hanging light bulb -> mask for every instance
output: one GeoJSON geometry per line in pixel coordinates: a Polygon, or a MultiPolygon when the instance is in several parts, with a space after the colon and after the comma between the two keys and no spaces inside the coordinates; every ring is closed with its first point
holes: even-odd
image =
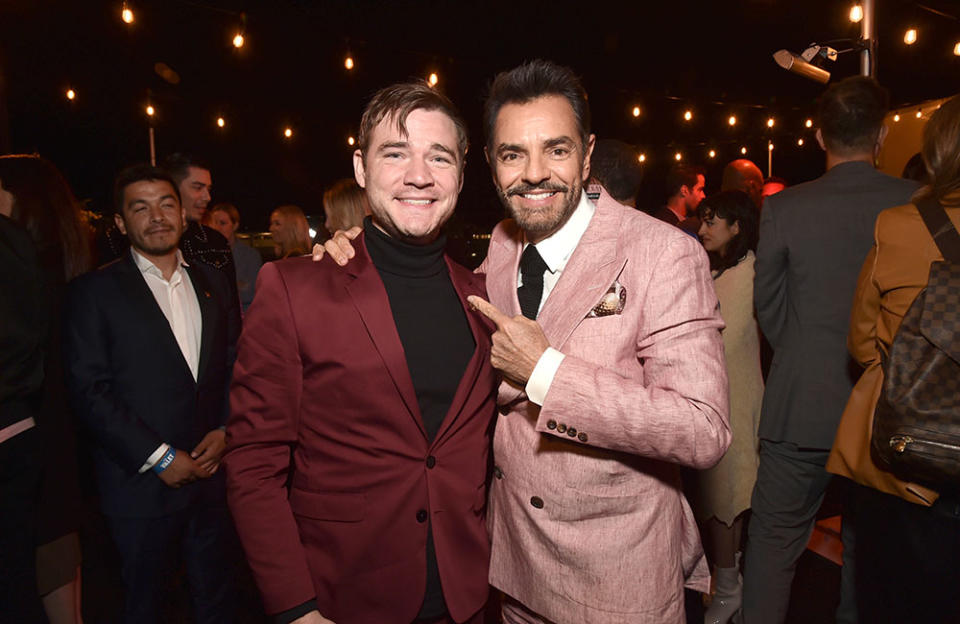
{"type": "Polygon", "coordinates": [[[291,138],[293,133],[292,128],[288,127],[286,127],[283,133],[285,138],[289,139],[290,138],[291,138]]]}
{"type": "Polygon", "coordinates": [[[438,77],[437,73],[434,72],[429,75],[428,79],[428,83],[432,86],[436,86],[438,82],[438,77]]]}
{"type": "Polygon", "coordinates": [[[239,48],[243,47],[244,43],[244,37],[241,32],[237,32],[233,38],[232,42],[235,48],[239,48]]]}
{"type": "Polygon", "coordinates": [[[797,140],[797,145],[802,147],[804,144],[804,140],[801,138],[797,140]]]}
{"type": "Polygon", "coordinates": [[[349,136],[347,140],[348,145],[350,146],[354,146],[356,141],[355,142],[355,138],[353,136],[349,136]]]}
{"type": "Polygon", "coordinates": [[[686,110],[683,115],[684,119],[688,122],[692,120],[693,115],[691,110],[686,110]]]}
{"type": "Polygon", "coordinates": [[[72,101],[73,100],[74,100],[76,96],[75,92],[72,88],[68,88],[65,94],[67,99],[72,101]]]}
{"type": "Polygon", "coordinates": [[[222,117],[218,117],[216,121],[217,126],[221,128],[225,128],[225,119],[222,117]]]}
{"type": "Polygon", "coordinates": [[[639,106],[635,106],[632,110],[632,114],[635,118],[640,116],[641,112],[641,110],[639,106]]]}
{"type": "Polygon", "coordinates": [[[740,151],[742,155],[746,155],[747,153],[747,148],[744,146],[743,148],[742,146],[740,151]]]}
{"type": "Polygon", "coordinates": [[[851,8],[849,13],[849,17],[850,21],[856,23],[860,22],[863,18],[863,10],[861,4],[854,4],[851,8]]]}
{"type": "Polygon", "coordinates": [[[147,105],[145,109],[146,114],[149,116],[154,116],[155,112],[155,108],[151,105],[147,105]]]}
{"type": "Polygon", "coordinates": [[[960,42],[957,42],[953,50],[954,55],[959,56],[960,56],[960,42]]]}
{"type": "Polygon", "coordinates": [[[773,128],[775,124],[775,121],[772,117],[767,120],[766,124],[768,128],[773,128]]]}
{"type": "Polygon", "coordinates": [[[895,114],[893,117],[893,121],[895,122],[899,122],[900,120],[900,116],[899,114],[895,114]]]}
{"type": "Polygon", "coordinates": [[[123,2],[122,6],[121,15],[122,21],[127,24],[131,24],[134,22],[135,18],[133,11],[129,8],[126,2],[123,2]]]}
{"type": "Polygon", "coordinates": [[[713,159],[714,157],[715,159],[716,154],[715,150],[711,149],[708,153],[709,158],[713,159]]]}
{"type": "Polygon", "coordinates": [[[680,152],[676,152],[674,156],[675,160],[679,162],[680,161],[682,160],[682,153],[680,152]]]}
{"type": "Polygon", "coordinates": [[[773,151],[774,149],[774,145],[772,142],[768,142],[768,151],[773,151]]]}
{"type": "Polygon", "coordinates": [[[641,153],[638,157],[638,161],[641,163],[645,162],[646,158],[645,154],[643,153],[641,153]]]}
{"type": "Polygon", "coordinates": [[[345,58],[344,63],[344,67],[348,70],[352,70],[354,67],[354,59],[349,55],[345,58]]]}
{"type": "Polygon", "coordinates": [[[921,119],[922,117],[922,112],[919,108],[914,116],[918,119],[921,119]]]}
{"type": "Polygon", "coordinates": [[[737,121],[737,120],[736,116],[732,115],[728,118],[728,123],[731,127],[736,125],[737,121]]]}
{"type": "Polygon", "coordinates": [[[917,29],[911,28],[906,31],[903,39],[905,44],[910,45],[914,44],[917,41],[918,35],[917,29]]]}
{"type": "Polygon", "coordinates": [[[813,124],[813,120],[809,118],[805,120],[804,124],[807,129],[812,128],[813,124]]]}

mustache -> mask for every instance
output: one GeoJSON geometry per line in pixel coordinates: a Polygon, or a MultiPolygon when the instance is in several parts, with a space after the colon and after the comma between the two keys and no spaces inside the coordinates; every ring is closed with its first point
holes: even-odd
{"type": "Polygon", "coordinates": [[[558,184],[544,182],[537,184],[520,183],[507,191],[506,196],[509,197],[537,191],[544,191],[566,193],[569,191],[569,187],[558,184]]]}

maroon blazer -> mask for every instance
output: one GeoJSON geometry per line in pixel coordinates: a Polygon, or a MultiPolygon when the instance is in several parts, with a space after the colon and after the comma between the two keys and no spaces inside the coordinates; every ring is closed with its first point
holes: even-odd
{"type": "MultiPolygon", "coordinates": [[[[427,518],[431,519],[437,559],[445,600],[453,618],[461,622],[484,606],[488,590],[489,541],[485,528],[486,481],[497,378],[489,363],[491,326],[474,313],[466,313],[477,347],[434,442],[428,443],[405,357],[381,279],[360,238],[357,257],[345,268],[326,258],[317,263],[306,257],[265,264],[259,275],[255,299],[245,318],[231,390],[232,415],[227,430],[226,468],[229,505],[268,614],[287,610],[316,597],[320,612],[337,623],[408,624],[416,617],[425,591],[427,518]]],[[[485,296],[484,279],[447,259],[451,280],[466,310],[468,294],[485,296]]]]}

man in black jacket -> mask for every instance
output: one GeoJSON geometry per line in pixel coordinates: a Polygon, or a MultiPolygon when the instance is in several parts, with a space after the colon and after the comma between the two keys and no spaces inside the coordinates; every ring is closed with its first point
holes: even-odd
{"type": "Polygon", "coordinates": [[[204,264],[187,264],[178,246],[186,221],[175,182],[164,171],[144,165],[127,169],[118,176],[115,189],[117,229],[129,238],[130,250],[101,269],[76,279],[69,287],[64,342],[69,385],[79,420],[90,430],[103,511],[122,560],[122,574],[127,591],[123,618],[124,622],[153,622],[160,617],[163,583],[182,558],[194,594],[197,622],[229,621],[233,602],[228,561],[229,516],[226,510],[222,474],[218,472],[229,406],[227,399],[239,323],[239,306],[228,276],[204,264]]]}

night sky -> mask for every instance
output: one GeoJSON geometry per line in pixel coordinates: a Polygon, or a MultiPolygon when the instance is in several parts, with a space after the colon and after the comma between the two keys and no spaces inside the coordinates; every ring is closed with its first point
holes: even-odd
{"type": "MultiPolygon", "coordinates": [[[[364,104],[374,90],[396,81],[439,73],[439,86],[460,108],[469,123],[471,146],[456,222],[486,230],[502,216],[482,153],[481,107],[486,88],[494,74],[531,58],[547,58],[575,68],[589,92],[596,135],[626,141],[647,155],[643,203],[659,204],[663,170],[677,150],[686,161],[708,165],[708,191],[717,189],[722,164],[739,156],[740,145],[766,169],[766,140],[777,142],[773,171],[793,184],[822,174],[824,159],[812,139],[799,149],[795,139],[814,135],[802,127],[823,87],[777,68],[770,54],[783,47],[799,53],[811,42],[856,37],[860,29],[846,18],[852,3],[821,0],[790,2],[772,0],[635,2],[417,2],[327,1],[228,2],[172,0],[131,1],[137,21],[128,26],[120,20],[121,2],[82,1],[0,0],[0,152],[38,152],[59,166],[75,191],[94,211],[108,208],[111,178],[123,166],[148,159],[148,121],[143,109],[150,100],[158,111],[155,120],[158,156],[179,150],[195,153],[211,163],[215,201],[233,201],[244,215],[245,229],[264,230],[270,209],[282,203],[298,203],[308,213],[322,213],[322,191],[339,178],[353,176],[348,136],[355,135],[364,104]],[[242,12],[246,15],[245,46],[238,50],[231,45],[242,12]],[[180,76],[178,85],[164,81],[153,69],[162,61],[180,76]],[[356,60],[352,72],[343,67],[348,53],[356,60]],[[739,117],[735,129],[725,123],[730,113],[739,117]],[[77,92],[72,103],[63,95],[69,86],[77,92]],[[282,137],[286,125],[294,129],[291,141],[282,137]],[[695,115],[689,124],[681,118],[687,108],[695,115]],[[710,147],[719,151],[714,162],[706,157],[710,147]],[[770,131],[764,122],[772,115],[777,125],[770,131]],[[217,128],[216,117],[224,116],[226,128],[217,128]],[[641,106],[641,117],[633,118],[632,107],[641,106]]],[[[952,0],[931,0],[921,3],[877,0],[879,81],[890,89],[893,105],[904,105],[960,92],[960,57],[952,55],[960,32],[960,4],[952,0]],[[909,24],[919,28],[919,42],[906,47],[902,34],[909,24]]],[[[849,52],[828,67],[836,78],[858,73],[858,55],[849,52]]]]}

